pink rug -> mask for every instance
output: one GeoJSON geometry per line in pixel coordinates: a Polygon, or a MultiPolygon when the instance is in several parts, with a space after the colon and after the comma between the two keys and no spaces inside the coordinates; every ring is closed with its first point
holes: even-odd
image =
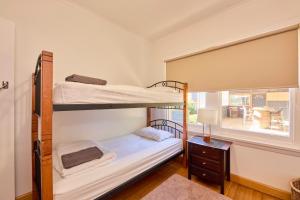
{"type": "Polygon", "coordinates": [[[175,174],[169,178],[156,188],[144,197],[142,200],[229,200],[231,199],[210,189],[193,182],[182,176],[175,174]]]}

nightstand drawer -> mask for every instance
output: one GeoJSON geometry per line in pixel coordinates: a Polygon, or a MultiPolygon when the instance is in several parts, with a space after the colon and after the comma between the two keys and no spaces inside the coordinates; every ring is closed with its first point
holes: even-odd
{"type": "Polygon", "coordinates": [[[193,165],[191,165],[190,169],[192,174],[193,174],[197,176],[202,179],[215,183],[220,183],[220,180],[224,181],[222,180],[224,179],[220,179],[220,174],[215,172],[212,172],[212,171],[197,167],[193,165]]]}
{"type": "Polygon", "coordinates": [[[215,149],[191,143],[189,143],[190,147],[191,154],[200,155],[198,156],[204,157],[215,160],[220,160],[222,157],[222,153],[224,152],[217,150],[219,149],[215,149]]]}
{"type": "Polygon", "coordinates": [[[217,172],[219,172],[221,171],[221,167],[220,162],[213,160],[206,159],[197,155],[191,154],[190,157],[190,162],[191,164],[196,166],[199,167],[203,168],[217,172]]]}

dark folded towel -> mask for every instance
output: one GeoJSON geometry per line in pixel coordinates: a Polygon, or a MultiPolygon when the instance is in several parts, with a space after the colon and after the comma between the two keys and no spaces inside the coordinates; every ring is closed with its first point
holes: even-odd
{"type": "Polygon", "coordinates": [[[95,78],[84,76],[73,74],[73,75],[66,77],[65,80],[69,82],[76,82],[88,84],[101,85],[106,85],[107,83],[107,81],[102,79],[95,78]]]}
{"type": "Polygon", "coordinates": [[[63,167],[66,169],[68,169],[79,165],[96,159],[100,159],[103,155],[103,153],[99,148],[95,147],[92,147],[85,149],[75,152],[68,154],[63,155],[61,156],[63,167]]]}

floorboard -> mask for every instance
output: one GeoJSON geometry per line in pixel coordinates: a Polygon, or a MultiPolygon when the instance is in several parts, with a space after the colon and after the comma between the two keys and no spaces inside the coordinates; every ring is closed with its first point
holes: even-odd
{"type": "MultiPolygon", "coordinates": [[[[174,160],[163,166],[158,170],[148,176],[115,196],[114,196],[112,200],[138,200],[140,199],[150,192],[168,178],[174,174],[178,174],[187,177],[187,169],[182,167],[182,163],[178,160],[174,160]]],[[[225,181],[225,195],[235,200],[279,200],[279,199],[260,192],[243,186],[235,183],[225,181]]],[[[215,191],[219,191],[220,188],[218,186],[205,183],[193,176],[192,181],[204,186],[208,187],[215,191]]]]}

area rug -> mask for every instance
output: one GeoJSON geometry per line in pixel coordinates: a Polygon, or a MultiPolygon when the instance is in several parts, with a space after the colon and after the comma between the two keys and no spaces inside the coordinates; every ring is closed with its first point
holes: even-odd
{"type": "Polygon", "coordinates": [[[231,199],[210,189],[193,182],[182,176],[175,174],[169,178],[156,188],[144,197],[142,200],[229,200],[231,199]]]}

